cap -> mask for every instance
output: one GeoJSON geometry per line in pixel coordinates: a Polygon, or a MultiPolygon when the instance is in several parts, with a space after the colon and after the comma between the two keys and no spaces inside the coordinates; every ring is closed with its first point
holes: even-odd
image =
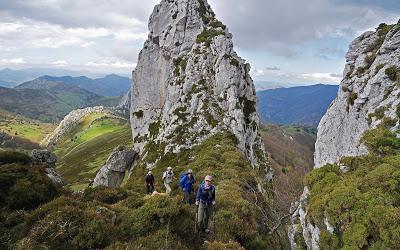
{"type": "Polygon", "coordinates": [[[152,171],[150,170],[149,169],[148,174],[152,174],[152,171]]]}
{"type": "Polygon", "coordinates": [[[188,173],[192,173],[192,170],[190,169],[186,172],[188,173]]]}
{"type": "Polygon", "coordinates": [[[172,170],[172,167],[168,167],[167,170],[172,170]]]}
{"type": "Polygon", "coordinates": [[[213,178],[209,175],[208,174],[205,178],[206,181],[211,181],[212,179],[213,178]]]}

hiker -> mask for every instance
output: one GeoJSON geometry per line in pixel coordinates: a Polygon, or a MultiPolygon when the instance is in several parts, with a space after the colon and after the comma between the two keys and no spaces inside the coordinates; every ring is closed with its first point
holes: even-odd
{"type": "Polygon", "coordinates": [[[167,195],[168,194],[172,191],[170,185],[172,182],[174,178],[174,175],[171,167],[169,167],[168,166],[167,171],[166,170],[163,174],[162,180],[163,179],[166,190],[167,195]]]}
{"type": "Polygon", "coordinates": [[[197,220],[198,228],[199,232],[203,232],[209,233],[208,224],[209,219],[211,215],[213,207],[215,204],[215,186],[211,184],[212,178],[211,176],[207,175],[198,190],[196,198],[196,204],[198,207],[198,216],[197,220]]]}
{"type": "Polygon", "coordinates": [[[179,184],[184,194],[184,202],[190,205],[192,204],[191,193],[192,195],[192,186],[193,186],[195,182],[195,178],[194,177],[191,169],[188,170],[188,171],[181,176],[180,182],[179,184]]]}
{"type": "Polygon", "coordinates": [[[147,175],[146,176],[147,193],[150,194],[152,194],[154,190],[154,177],[152,173],[153,172],[149,170],[147,175]]]}

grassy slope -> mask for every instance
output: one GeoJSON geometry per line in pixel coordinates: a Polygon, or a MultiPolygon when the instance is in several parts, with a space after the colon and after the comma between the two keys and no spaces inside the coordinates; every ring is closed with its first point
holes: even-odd
{"type": "Polygon", "coordinates": [[[146,195],[144,183],[145,171],[139,162],[123,189],[113,189],[101,187],[93,189],[86,189],[83,195],[65,193],[60,197],[27,214],[20,224],[9,226],[3,231],[14,236],[8,245],[13,246],[17,241],[18,247],[38,249],[47,248],[53,249],[62,246],[66,249],[219,249],[251,249],[288,249],[285,237],[286,233],[279,230],[272,235],[267,234],[274,222],[273,216],[268,209],[268,200],[257,192],[257,184],[255,180],[259,177],[259,173],[251,167],[243,155],[236,147],[236,138],[229,133],[221,133],[210,138],[200,145],[178,154],[168,154],[159,162],[154,170],[156,178],[157,189],[161,191],[160,173],[170,164],[178,175],[189,167],[193,169],[198,185],[204,175],[212,173],[217,190],[217,202],[213,234],[207,239],[211,242],[205,245],[194,233],[195,206],[190,207],[182,203],[182,195],[177,186],[177,180],[173,186],[174,191],[171,196],[157,196],[151,197],[146,195]],[[116,220],[111,223],[114,212],[116,220]],[[69,225],[64,228],[58,225],[69,225]]]}
{"type": "Polygon", "coordinates": [[[59,160],[57,165],[57,169],[69,186],[74,190],[86,188],[89,183],[89,179],[93,179],[97,171],[105,162],[112,150],[119,145],[131,146],[132,142],[130,128],[126,120],[118,117],[107,117],[103,114],[93,114],[84,118],[78,126],[68,134],[64,138],[55,148],[55,152],[59,160]]]}
{"type": "Polygon", "coordinates": [[[304,128],[297,126],[279,126],[266,124],[261,126],[261,134],[272,166],[275,171],[274,187],[278,197],[280,197],[279,201],[279,205],[283,211],[288,211],[292,202],[296,201],[303,190],[303,178],[313,167],[313,162],[314,146],[316,137],[312,129],[304,128]]]}
{"type": "Polygon", "coordinates": [[[39,121],[33,120],[22,116],[18,116],[9,112],[0,109],[0,131],[4,132],[10,135],[17,135],[22,138],[38,143],[49,133],[54,130],[55,126],[54,124],[47,123],[43,123],[39,121]]]}

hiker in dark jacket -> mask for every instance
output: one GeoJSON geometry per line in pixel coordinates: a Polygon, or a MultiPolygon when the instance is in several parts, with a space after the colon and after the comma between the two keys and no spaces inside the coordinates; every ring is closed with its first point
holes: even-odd
{"type": "Polygon", "coordinates": [[[202,183],[198,190],[196,198],[196,205],[198,205],[198,216],[197,221],[199,233],[204,231],[207,233],[209,232],[208,227],[208,222],[212,212],[213,207],[215,204],[215,186],[211,184],[212,178],[211,176],[207,175],[204,180],[204,183],[202,183]]]}
{"type": "Polygon", "coordinates": [[[179,184],[184,194],[184,202],[190,204],[192,204],[191,193],[192,195],[192,188],[195,182],[195,178],[194,177],[191,169],[189,169],[186,173],[182,175],[181,179],[179,184]]]}
{"type": "Polygon", "coordinates": [[[147,173],[146,177],[147,193],[150,194],[152,194],[154,190],[154,177],[152,173],[152,171],[148,171],[148,175],[147,173]]]}

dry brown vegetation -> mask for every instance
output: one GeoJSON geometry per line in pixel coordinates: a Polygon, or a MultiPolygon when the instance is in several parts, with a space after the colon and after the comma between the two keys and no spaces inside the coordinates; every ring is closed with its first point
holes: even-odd
{"type": "Polygon", "coordinates": [[[303,179],[306,174],[312,170],[313,164],[314,145],[316,137],[314,133],[315,130],[311,129],[289,126],[291,127],[282,127],[268,124],[262,126],[261,133],[271,165],[275,172],[274,187],[274,192],[277,198],[276,202],[283,215],[288,212],[291,204],[299,198],[303,190],[303,179]]]}

